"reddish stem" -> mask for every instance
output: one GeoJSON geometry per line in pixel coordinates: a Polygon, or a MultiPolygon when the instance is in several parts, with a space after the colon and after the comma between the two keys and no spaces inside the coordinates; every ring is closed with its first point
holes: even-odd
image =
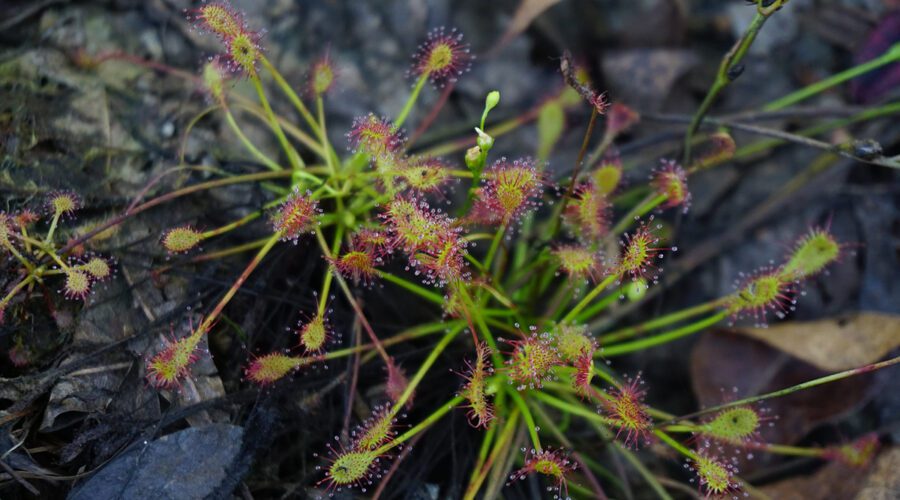
{"type": "Polygon", "coordinates": [[[89,62],[98,65],[111,60],[119,60],[128,62],[140,66],[176,76],[193,82],[198,85],[203,81],[194,74],[169,65],[146,59],[130,54],[119,51],[114,51],[103,53],[87,61],[89,62]]]}
{"type": "Polygon", "coordinates": [[[206,316],[197,329],[192,335],[200,336],[208,332],[215,320],[229,302],[246,281],[250,275],[262,261],[274,245],[280,240],[283,235],[280,231],[272,235],[267,243],[254,257],[241,274],[235,281],[226,293],[220,300],[211,313],[206,316]]]}
{"type": "Polygon", "coordinates": [[[356,313],[361,324],[369,336],[374,346],[382,358],[388,366],[389,369],[395,369],[392,358],[388,354],[369,323],[366,318],[361,308],[353,296],[348,294],[347,298],[356,313]]]}
{"type": "Polygon", "coordinates": [[[609,497],[605,496],[605,492],[596,477],[583,460],[580,453],[574,452],[571,457],[577,462],[583,473],[590,483],[592,488],[598,499],[605,500],[609,497]]]}
{"type": "Polygon", "coordinates": [[[395,474],[398,469],[401,462],[406,459],[412,450],[413,447],[424,434],[416,434],[411,440],[409,446],[405,447],[393,462],[390,468],[381,481],[372,496],[372,500],[377,500],[383,492],[392,476],[395,474]]]}
{"type": "MultiPolygon", "coordinates": [[[[353,401],[358,381],[358,376],[360,365],[360,359],[361,351],[357,351],[354,355],[353,366],[348,394],[348,403],[346,409],[342,434],[345,438],[349,435],[350,423],[353,405],[353,401]]],[[[360,333],[360,323],[358,319],[354,323],[354,344],[358,346],[361,342],[360,333]]]]}
{"type": "Polygon", "coordinates": [[[407,148],[417,141],[421,136],[432,124],[446,103],[455,85],[454,83],[450,83],[443,90],[438,100],[408,141],[407,148]]]}
{"type": "Polygon", "coordinates": [[[133,216],[155,206],[192,193],[204,190],[241,182],[279,178],[290,176],[291,170],[264,172],[220,179],[197,184],[159,196],[144,203],[128,210],[70,242],[57,253],[63,256],[73,248],[84,243],[100,233],[122,222],[129,217],[133,216]]]}

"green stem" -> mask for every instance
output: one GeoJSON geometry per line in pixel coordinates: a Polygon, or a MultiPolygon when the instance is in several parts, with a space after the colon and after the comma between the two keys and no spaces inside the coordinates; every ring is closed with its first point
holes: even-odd
{"type": "Polygon", "coordinates": [[[610,232],[612,234],[617,235],[625,231],[636,220],[654,209],[668,199],[667,194],[661,194],[649,197],[634,207],[616,224],[610,232]]]}
{"type": "Polygon", "coordinates": [[[51,241],[57,227],[60,218],[62,214],[61,212],[55,212],[52,219],[50,227],[43,241],[44,245],[49,245],[51,241]]]}
{"type": "Polygon", "coordinates": [[[416,284],[387,272],[376,270],[378,276],[386,281],[390,282],[403,288],[423,298],[440,306],[444,305],[445,301],[444,297],[416,284]]]}
{"type": "Polygon", "coordinates": [[[420,432],[426,429],[437,421],[450,411],[466,400],[462,396],[457,396],[441,406],[435,411],[418,424],[407,431],[376,450],[375,449],[374,455],[381,455],[389,451],[399,445],[407,441],[420,432]]]}
{"type": "Polygon", "coordinates": [[[467,193],[466,202],[460,210],[458,214],[461,217],[466,216],[470,211],[474,203],[477,196],[477,191],[481,184],[481,179],[484,169],[484,162],[472,168],[472,179],[467,193]]]}
{"type": "Polygon", "coordinates": [[[233,115],[228,107],[223,106],[225,113],[226,120],[230,127],[244,147],[255,157],[271,170],[276,171],[283,170],[283,168],[278,164],[262,152],[250,141],[242,131],[240,127],[237,123],[233,115]]]}
{"type": "MultiPolygon", "coordinates": [[[[530,246],[525,238],[517,238],[515,244],[512,257],[512,261],[509,268],[512,269],[512,276],[516,276],[519,270],[523,270],[527,267],[533,264],[540,259],[544,252],[540,253],[537,258],[533,258],[526,267],[526,260],[530,246]]],[[[534,213],[529,213],[525,218],[521,228],[521,234],[526,235],[531,234],[534,224],[534,213]]],[[[518,295],[520,290],[515,290],[513,295],[518,295]]]]}
{"type": "Polygon", "coordinates": [[[556,408],[574,415],[579,416],[591,421],[605,425],[616,425],[611,420],[583,406],[570,403],[540,391],[531,391],[530,397],[536,399],[556,408]]]}
{"type": "MultiPolygon", "coordinates": [[[[536,416],[540,419],[542,426],[546,426],[561,445],[568,449],[572,450],[573,457],[582,467],[582,472],[589,480],[594,491],[592,493],[595,498],[602,499],[607,498],[599,482],[593,475],[592,470],[596,470],[606,479],[618,484],[615,485],[621,488],[621,484],[615,476],[607,470],[575,450],[575,446],[566,436],[563,431],[543,409],[539,404],[532,403],[531,408],[536,416]]],[[[569,485],[570,489],[574,484],[569,485]]]]}
{"type": "Polygon", "coordinates": [[[607,357],[621,355],[661,345],[681,338],[714,325],[729,315],[729,311],[722,311],[722,312],[701,320],[665,333],[625,343],[616,344],[602,348],[598,354],[607,357]]]}
{"type": "Polygon", "coordinates": [[[597,146],[588,158],[587,165],[594,165],[601,159],[608,149],[613,143],[616,137],[616,134],[604,133],[600,143],[597,146]]]}
{"type": "Polygon", "coordinates": [[[405,389],[393,406],[391,412],[393,418],[402,408],[412,395],[418,385],[423,379],[429,370],[446,347],[455,339],[462,327],[451,328],[431,351],[419,368],[417,372],[407,385],[405,389]]]}
{"type": "Polygon", "coordinates": [[[499,426],[497,425],[491,425],[484,434],[480,448],[479,447],[478,459],[475,466],[472,470],[474,473],[469,482],[473,482],[484,465],[488,457],[494,437],[499,426]]]}
{"type": "Polygon", "coordinates": [[[408,99],[400,113],[398,115],[394,122],[394,127],[399,129],[405,121],[417,100],[420,93],[428,79],[429,75],[429,72],[425,72],[420,75],[408,99]]]}
{"type": "Polygon", "coordinates": [[[207,315],[196,330],[198,336],[208,332],[215,320],[224,308],[243,285],[250,275],[262,261],[268,253],[282,237],[283,233],[279,231],[273,234],[228,290],[215,307],[212,312],[207,315]]]}
{"type": "Polygon", "coordinates": [[[765,22],[771,14],[758,10],[746,31],[736,44],[724,57],[719,67],[716,77],[707,94],[694,116],[686,132],[684,142],[684,152],[683,165],[689,165],[691,157],[691,147],[693,136],[699,128],[704,118],[723,89],[729,85],[734,77],[732,73],[746,54],[765,22]]]}
{"type": "MultiPolygon", "coordinates": [[[[8,250],[26,269],[29,273],[33,273],[35,269],[34,265],[19,252],[8,238],[4,238],[2,241],[2,247],[8,250]]],[[[26,235],[23,239],[28,237],[26,235]]],[[[1,220],[0,223],[4,223],[1,220]]],[[[27,245],[27,238],[26,240],[25,240],[27,245]]]]}
{"type": "Polygon", "coordinates": [[[191,133],[194,128],[201,119],[222,107],[221,103],[208,107],[197,114],[187,123],[181,136],[181,145],[179,155],[179,164],[185,164],[185,156],[187,148],[187,143],[191,133]]]}
{"type": "MultiPolygon", "coordinates": [[[[595,363],[593,367],[593,373],[600,378],[617,389],[621,388],[621,382],[615,378],[612,374],[608,373],[602,369],[598,368],[595,363]]],[[[600,394],[604,394],[602,391],[600,394]]]]}
{"type": "MultiPolygon", "coordinates": [[[[322,132],[319,128],[314,118],[300,98],[294,91],[291,86],[265,56],[261,56],[260,60],[263,65],[272,76],[277,84],[295,107],[316,135],[321,136],[322,132]]],[[[329,154],[326,150],[325,155],[329,154]]]]}
{"type": "Polygon", "coordinates": [[[895,43],[881,56],[836,74],[784,96],[765,105],[762,109],[766,111],[772,111],[782,109],[807,99],[823,91],[838,85],[873,70],[894,62],[900,61],[900,43],[895,43]]]}
{"type": "Polygon", "coordinates": [[[493,363],[497,367],[502,366],[503,360],[499,353],[499,350],[495,340],[492,335],[489,328],[480,312],[480,309],[476,307],[470,294],[465,286],[460,286],[459,289],[466,307],[467,312],[471,315],[475,323],[480,331],[483,338],[490,348],[493,363]]]}
{"type": "Polygon", "coordinates": [[[581,170],[584,165],[584,157],[590,142],[591,137],[599,114],[596,106],[591,106],[591,115],[589,122],[582,140],[582,144],[575,162],[568,187],[562,200],[553,211],[553,218],[551,222],[552,226],[547,235],[549,240],[556,235],[562,224],[562,214],[565,213],[567,206],[574,193],[581,170]]]}
{"type": "Polygon", "coordinates": [[[276,136],[290,163],[292,170],[297,171],[305,165],[296,150],[290,143],[285,135],[276,115],[273,111],[266,95],[260,79],[257,74],[251,74],[250,77],[264,111],[276,136]]]}
{"type": "MultiPolygon", "coordinates": [[[[323,280],[323,284],[321,294],[319,298],[318,311],[319,317],[324,314],[331,286],[334,276],[334,272],[326,272],[323,280]]],[[[343,224],[338,224],[336,229],[331,251],[332,255],[336,255],[340,247],[343,236],[344,228],[343,224]]]]}
{"type": "MultiPolygon", "coordinates": [[[[669,495],[656,478],[643,464],[635,455],[636,454],[620,443],[615,442],[614,450],[628,461],[632,466],[643,478],[660,499],[665,500],[672,500],[671,496],[669,495]]],[[[591,424],[600,436],[607,441],[614,441],[614,437],[611,431],[596,421],[591,421],[591,424]]]]}
{"type": "Polygon", "coordinates": [[[683,445],[661,430],[658,429],[653,431],[658,438],[683,455],[693,460],[697,460],[697,454],[683,445]]]}
{"type": "Polygon", "coordinates": [[[707,408],[703,410],[678,418],[678,420],[690,419],[702,415],[726,409],[749,404],[759,401],[785,396],[803,390],[859,375],[872,372],[895,365],[900,363],[900,356],[898,356],[884,361],[840,372],[808,381],[783,389],[756,396],[750,397],[724,404],[707,408]]]}
{"type": "MultiPolygon", "coordinates": [[[[305,133],[292,123],[279,115],[278,122],[286,133],[294,138],[305,146],[311,151],[324,160],[326,157],[327,152],[321,150],[320,140],[305,133]]],[[[259,105],[245,97],[237,94],[232,96],[236,106],[248,112],[264,123],[268,124],[268,119],[265,113],[259,105]]],[[[332,151],[332,155],[336,154],[332,151]]]]}
{"type": "Polygon", "coordinates": [[[518,407],[522,414],[533,445],[537,452],[543,451],[533,416],[525,401],[516,389],[510,387],[507,391],[510,395],[514,403],[518,407]]]}
{"type": "Polygon", "coordinates": [[[583,311],[575,318],[575,322],[581,323],[586,322],[592,318],[598,313],[604,310],[612,304],[618,301],[620,295],[616,293],[611,293],[583,311]]]}
{"type": "Polygon", "coordinates": [[[508,417],[506,422],[495,443],[490,455],[477,474],[470,482],[464,496],[464,500],[473,500],[488,474],[490,468],[500,455],[506,448],[511,440],[514,432],[516,429],[520,412],[515,408],[508,417]]]}
{"type": "MultiPolygon", "coordinates": [[[[473,471],[480,471],[486,462],[491,445],[499,427],[499,425],[490,425],[484,435],[481,446],[480,446],[477,460],[473,471]]],[[[504,390],[497,393],[494,401],[497,408],[504,408],[505,398],[506,394],[504,390]]]]}
{"type": "Polygon", "coordinates": [[[62,270],[67,271],[69,267],[63,260],[58,257],[60,256],[55,254],[57,253],[48,248],[49,249],[44,250],[44,254],[51,258],[55,262],[57,263],[62,270]]]}
{"type": "Polygon", "coordinates": [[[36,279],[35,274],[30,274],[18,282],[3,298],[0,302],[0,313],[2,313],[5,308],[15,295],[19,293],[23,289],[36,279]]]}
{"type": "Polygon", "coordinates": [[[291,173],[283,170],[272,172],[259,172],[209,181],[189,186],[164,194],[128,209],[123,213],[90,230],[85,234],[67,243],[65,247],[58,252],[64,256],[72,249],[108,229],[119,224],[126,219],[146,210],[179,197],[205,190],[239,183],[285,177],[289,177],[291,173]]]}
{"type": "MultiPolygon", "coordinates": [[[[341,289],[345,297],[350,304],[357,316],[361,324],[375,347],[378,354],[382,359],[389,370],[397,370],[393,360],[386,351],[371,325],[368,321],[362,309],[343,277],[339,274],[331,273],[341,289]]],[[[327,259],[332,259],[333,255],[327,244],[321,231],[315,231],[315,236],[321,250],[327,259]]]]}
{"type": "Polygon", "coordinates": [[[829,449],[825,448],[803,447],[766,443],[745,443],[743,446],[747,448],[764,451],[769,453],[792,456],[824,458],[828,455],[829,449]]]}
{"type": "Polygon", "coordinates": [[[185,261],[167,265],[157,268],[154,272],[160,274],[167,272],[177,265],[191,263],[191,264],[218,259],[245,252],[249,250],[255,250],[265,245],[268,240],[268,236],[264,238],[238,245],[198,255],[185,261]]]}
{"type": "Polygon", "coordinates": [[[514,326],[509,324],[505,321],[501,321],[493,318],[487,318],[486,321],[488,325],[492,326],[497,329],[505,331],[512,335],[519,335],[520,332],[521,331],[514,326]]]}
{"type": "Polygon", "coordinates": [[[660,327],[681,321],[710,311],[722,305],[724,299],[716,299],[702,304],[671,313],[637,325],[620,329],[610,333],[599,336],[598,340],[603,344],[624,340],[660,327]]]}
{"type": "Polygon", "coordinates": [[[667,425],[663,430],[667,432],[674,433],[692,433],[701,432],[703,428],[694,425],[682,424],[677,424],[673,425],[667,425]]]}
{"type": "Polygon", "coordinates": [[[579,312],[589,305],[592,300],[596,298],[599,294],[611,284],[617,281],[619,278],[619,274],[614,274],[609,276],[602,281],[590,292],[567,314],[563,318],[560,322],[570,322],[577,316],[579,312]]]}
{"type": "MultiPolygon", "coordinates": [[[[519,116],[511,118],[500,123],[491,126],[487,129],[483,129],[486,134],[496,139],[501,136],[510,133],[518,128],[535,120],[538,116],[542,108],[545,104],[545,101],[542,102],[519,116]]],[[[435,145],[422,152],[423,155],[434,156],[443,156],[458,151],[463,150],[475,144],[475,139],[471,138],[465,138],[435,145]]]]}
{"type": "MultiPolygon", "coordinates": [[[[425,324],[406,330],[386,339],[381,342],[382,346],[387,347],[414,339],[444,331],[448,328],[462,328],[466,325],[460,321],[454,322],[440,322],[425,324]]],[[[373,343],[361,344],[353,347],[330,351],[322,355],[310,356],[297,358],[301,366],[318,361],[323,361],[342,358],[360,352],[370,351],[377,348],[373,343]]]]}
{"type": "Polygon", "coordinates": [[[570,303],[575,293],[576,288],[578,284],[568,280],[562,281],[553,295],[547,302],[548,305],[544,315],[554,322],[562,312],[564,307],[570,303]]]}
{"type": "Polygon", "coordinates": [[[218,228],[201,233],[201,238],[206,239],[223,234],[240,227],[258,218],[262,215],[262,211],[258,211],[249,214],[228,224],[222,226],[218,228]]]}
{"type": "Polygon", "coordinates": [[[337,177],[337,169],[340,165],[340,161],[330,144],[327,134],[327,129],[325,120],[324,105],[322,97],[318,95],[316,102],[317,113],[321,132],[320,137],[323,152],[325,153],[326,164],[333,177],[337,177]]]}
{"type": "Polygon", "coordinates": [[[477,286],[482,289],[486,291],[505,307],[512,311],[516,309],[516,305],[512,301],[512,300],[504,295],[501,291],[486,283],[478,283],[477,286]]]}
{"type": "Polygon", "coordinates": [[[482,266],[487,272],[490,272],[493,261],[507,228],[506,224],[502,224],[498,229],[493,238],[482,266]]]}
{"type": "Polygon", "coordinates": [[[622,457],[624,457],[644,479],[658,497],[662,500],[673,500],[650,470],[646,468],[639,458],[633,452],[622,445],[616,442],[616,449],[622,457]]]}

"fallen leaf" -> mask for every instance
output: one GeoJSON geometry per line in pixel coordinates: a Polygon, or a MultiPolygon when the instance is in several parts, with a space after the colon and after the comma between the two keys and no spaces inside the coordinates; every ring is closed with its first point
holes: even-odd
{"type": "MultiPolygon", "coordinates": [[[[96,357],[89,370],[65,374],[57,380],[51,390],[40,428],[43,433],[58,430],[81,420],[87,415],[104,412],[115,394],[119,391],[132,360],[123,349],[96,357]]],[[[104,345],[123,340],[133,335],[136,329],[143,325],[142,318],[134,314],[126,285],[115,279],[98,288],[94,296],[97,300],[84,308],[76,317],[71,349],[62,360],[61,365],[79,361],[93,346],[104,345]]]]}
{"type": "Polygon", "coordinates": [[[831,462],[820,468],[813,474],[786,479],[760,488],[758,490],[773,499],[784,500],[848,499],[854,498],[858,500],[889,499],[898,498],[898,476],[896,472],[900,466],[900,448],[892,448],[881,453],[869,467],[855,468],[838,461],[831,462]]]}
{"type": "MultiPolygon", "coordinates": [[[[694,391],[701,408],[782,389],[826,375],[822,370],[775,349],[760,341],[725,330],[717,330],[703,335],[695,345],[691,357],[691,378],[694,391]]],[[[766,400],[763,404],[777,420],[769,421],[773,425],[762,427],[762,439],[767,442],[789,444],[797,442],[819,425],[847,414],[868,399],[873,379],[869,373],[829,383],[781,397],[766,400]]],[[[755,460],[749,467],[758,467],[755,460]]]]}
{"type": "Polygon", "coordinates": [[[738,328],[734,332],[754,338],[828,372],[837,372],[877,362],[894,349],[900,346],[900,316],[887,314],[863,312],[841,317],[810,322],[793,322],[783,323],[767,328],[738,328]]]}
{"type": "Polygon", "coordinates": [[[895,499],[900,497],[900,474],[896,473],[900,470],[900,448],[891,448],[878,456],[873,466],[871,472],[866,478],[865,482],[855,498],[859,500],[884,499],[895,499]]]}
{"type": "Polygon", "coordinates": [[[524,31],[540,14],[554,5],[560,2],[560,0],[522,0],[516,10],[510,23],[505,32],[497,43],[491,50],[492,54],[497,53],[514,38],[524,31]]]}

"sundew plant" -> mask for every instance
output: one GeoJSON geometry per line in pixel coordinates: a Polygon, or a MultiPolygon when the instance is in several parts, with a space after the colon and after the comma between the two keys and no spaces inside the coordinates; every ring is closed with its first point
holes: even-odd
{"type": "MultiPolygon", "coordinates": [[[[626,186],[617,146],[623,133],[640,124],[640,114],[597,87],[569,54],[560,54],[559,90],[542,102],[538,114],[575,110],[591,114],[575,164],[550,168],[546,153],[506,157],[493,152],[506,134],[530,125],[534,116],[495,124],[490,116],[505,105],[499,90],[485,94],[482,114],[465,125],[469,131],[441,156],[411,151],[415,139],[441,115],[419,103],[423,93],[446,93],[479,62],[461,31],[435,27],[413,48],[406,103],[394,117],[372,112],[354,118],[338,143],[326,111],[341,73],[324,48],[305,81],[289,81],[268,58],[264,33],[227,2],[209,1],[187,11],[187,22],[221,47],[196,76],[210,104],[203,116],[219,117],[258,167],[256,171],[193,183],[135,204],[119,216],[60,243],[55,229],[80,207],[74,193],[51,193],[43,213],[28,210],[0,214],[0,246],[18,278],[0,297],[0,318],[11,323],[39,289],[51,289],[48,302],[85,299],[93,285],[113,273],[113,259],[84,252],[82,244],[139,214],[185,196],[201,197],[225,185],[256,184],[269,200],[246,215],[219,227],[204,227],[203,221],[173,225],[158,236],[158,251],[167,262],[153,274],[160,279],[173,269],[216,260],[239,266],[228,289],[190,323],[190,333],[156,343],[142,365],[148,391],[182,391],[199,359],[210,356],[204,339],[216,331],[229,336],[225,312],[247,281],[278,247],[299,247],[320,264],[307,292],[315,306],[296,312],[297,322],[278,340],[266,339],[248,347],[242,383],[266,394],[315,372],[355,390],[359,364],[383,366],[376,393],[366,393],[369,415],[342,433],[339,421],[316,453],[309,456],[308,493],[322,497],[350,491],[362,496],[389,490],[414,442],[457,412],[473,427],[475,457],[457,491],[461,498],[514,497],[523,482],[540,485],[545,498],[620,498],[623,486],[610,464],[595,456],[598,446],[610,446],[657,497],[669,498],[668,488],[640,461],[651,453],[685,468],[684,485],[706,498],[743,498],[754,490],[740,473],[741,458],[751,452],[866,461],[875,448],[868,439],[846,445],[801,447],[765,442],[759,430],[779,423],[763,404],[767,400],[899,363],[898,357],[749,398],[728,400],[690,415],[676,415],[646,402],[655,390],[638,372],[622,372],[618,357],[634,356],[722,324],[768,325],[803,307],[803,288],[841,262],[852,246],[823,223],[798,235],[783,259],[737,275],[733,292],[713,300],[627,324],[608,315],[618,304],[642,304],[682,252],[672,222],[691,210],[691,176],[731,160],[737,151],[729,123],[715,122],[716,129],[705,128],[707,111],[739,72],[740,62],[759,30],[787,0],[754,1],[745,8],[757,10],[753,23],[724,60],[704,103],[688,125],[682,151],[659,159],[649,180],[626,186]],[[366,296],[387,293],[400,309],[415,308],[400,332],[380,332],[366,296]],[[280,150],[268,150],[245,131],[237,106],[263,122],[280,150]],[[221,236],[241,231],[264,236],[236,247],[223,246],[221,236]],[[593,443],[573,439],[568,430],[577,425],[595,436],[593,443]],[[432,384],[433,377],[450,369],[456,376],[456,385],[432,384]],[[353,380],[339,379],[333,366],[353,365],[353,380]],[[412,346],[420,355],[398,363],[396,351],[412,346]],[[425,408],[416,396],[425,392],[443,403],[425,408]],[[239,85],[253,89],[255,101],[233,91],[239,85]],[[358,331],[338,331],[337,325],[352,325],[358,331]],[[449,351],[466,353],[462,358],[447,358],[449,351]]],[[[850,144],[838,153],[888,167],[892,159],[864,154],[850,144]]],[[[770,111],[793,104],[823,90],[809,87],[792,94],[770,111]]]]}

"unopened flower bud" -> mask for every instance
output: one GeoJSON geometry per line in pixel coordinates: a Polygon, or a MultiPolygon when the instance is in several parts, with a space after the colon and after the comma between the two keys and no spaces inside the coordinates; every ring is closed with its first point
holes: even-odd
{"type": "Polygon", "coordinates": [[[479,167],[481,156],[481,148],[478,146],[474,146],[468,149],[465,155],[465,163],[470,169],[474,169],[479,167]]]}
{"type": "Polygon", "coordinates": [[[477,142],[476,142],[479,147],[484,150],[490,150],[493,145],[494,141],[493,137],[487,134],[476,126],[475,130],[478,135],[477,142]]]}

